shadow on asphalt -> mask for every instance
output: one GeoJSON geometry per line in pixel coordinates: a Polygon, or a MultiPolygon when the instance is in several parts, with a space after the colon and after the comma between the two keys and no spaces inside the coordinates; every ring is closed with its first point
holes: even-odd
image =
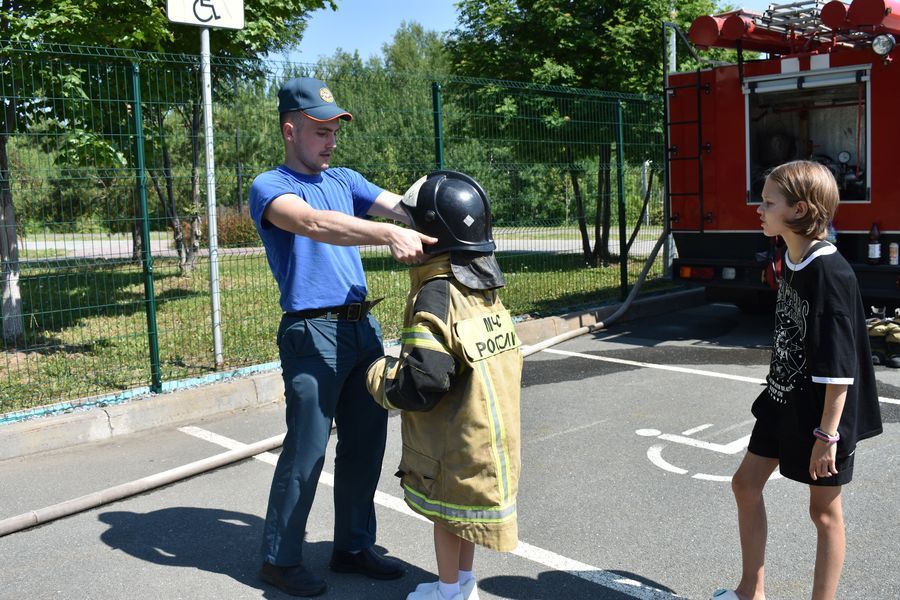
{"type": "MultiPolygon", "coordinates": [[[[165,566],[197,569],[227,576],[248,587],[263,590],[263,597],[278,600],[291,597],[260,581],[257,576],[261,563],[260,543],[265,520],[256,515],[219,509],[188,507],[173,507],[145,513],[118,511],[101,513],[98,518],[110,528],[99,537],[107,545],[138,559],[165,566]]],[[[332,542],[306,542],[304,546],[304,564],[325,579],[332,597],[357,598],[389,598],[404,597],[418,583],[435,579],[432,574],[407,564],[407,576],[395,581],[376,582],[365,577],[332,573],[327,568],[332,549],[332,542]]],[[[190,575],[178,575],[186,578],[185,590],[188,594],[193,584],[189,582],[190,575]]],[[[383,547],[375,545],[379,554],[388,554],[383,547]]]]}
{"type": "MultiPolygon", "coordinates": [[[[546,571],[538,574],[537,579],[519,576],[498,576],[486,578],[478,582],[479,589],[510,600],[556,600],[564,598],[568,600],[633,600],[635,595],[622,592],[590,582],[573,574],[560,571],[546,571]]],[[[636,581],[646,586],[675,594],[672,590],[651,580],[625,571],[608,571],[607,573],[618,578],[636,581]]]]}
{"type": "Polygon", "coordinates": [[[98,518],[110,528],[99,536],[103,542],[136,558],[164,566],[193,568],[226,575],[250,587],[266,589],[256,576],[260,566],[259,549],[264,521],[258,516],[232,511],[191,507],[173,507],[145,513],[118,511],[101,513],[98,518]]]}

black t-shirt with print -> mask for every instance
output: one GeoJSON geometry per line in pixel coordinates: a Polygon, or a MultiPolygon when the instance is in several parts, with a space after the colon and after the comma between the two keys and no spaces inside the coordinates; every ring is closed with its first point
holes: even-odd
{"type": "Polygon", "coordinates": [[[766,388],[753,404],[753,414],[759,417],[764,415],[777,418],[779,436],[812,436],[812,430],[820,425],[824,404],[826,383],[847,384],[848,390],[838,429],[841,438],[838,448],[839,455],[847,455],[853,452],[858,441],[881,433],[882,426],[874,372],[865,321],[865,313],[856,278],[850,266],[832,244],[823,241],[815,243],[801,263],[793,264],[785,253],[785,273],[778,289],[772,358],[766,388]]]}

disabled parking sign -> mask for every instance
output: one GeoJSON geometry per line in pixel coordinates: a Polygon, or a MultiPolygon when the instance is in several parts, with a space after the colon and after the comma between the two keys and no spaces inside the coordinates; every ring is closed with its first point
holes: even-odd
{"type": "Polygon", "coordinates": [[[177,23],[193,25],[210,28],[243,29],[244,25],[244,9],[243,0],[167,0],[167,16],[170,21],[177,23]]]}

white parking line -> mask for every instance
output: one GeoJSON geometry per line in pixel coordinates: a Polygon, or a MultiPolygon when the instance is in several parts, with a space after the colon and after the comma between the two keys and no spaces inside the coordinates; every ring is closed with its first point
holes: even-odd
{"type": "Polygon", "coordinates": [[[687,436],[697,433],[706,429],[714,425],[710,423],[708,424],[703,424],[693,428],[687,430],[681,433],[682,435],[687,436]]]}
{"type": "MultiPolygon", "coordinates": [[[[521,541],[512,554],[552,569],[560,571],[640,600],[665,600],[682,597],[667,591],[651,587],[639,582],[531,545],[521,541]]],[[[182,432],[228,449],[244,448],[247,444],[197,427],[188,426],[179,428],[182,432]]],[[[384,507],[416,518],[426,522],[431,522],[424,517],[412,511],[402,499],[376,490],[375,502],[384,507]]],[[[253,457],[272,466],[277,463],[277,456],[267,452],[253,457]]],[[[333,487],[335,482],[331,473],[322,470],[319,483],[333,487]]]]}
{"type": "Polygon", "coordinates": [[[607,421],[607,419],[602,419],[588,424],[575,427],[559,432],[548,434],[544,436],[529,439],[530,443],[534,443],[543,442],[556,437],[569,435],[576,432],[594,427],[607,421]]]}
{"type": "Polygon", "coordinates": [[[542,352],[567,356],[584,358],[594,360],[640,367],[657,369],[726,379],[759,384],[765,383],[765,379],[754,378],[742,376],[675,366],[641,362],[622,359],[568,351],[554,349],[544,349],[542,352]]]}
{"type": "MultiPolygon", "coordinates": [[[[179,428],[179,431],[231,450],[245,447],[246,444],[201,428],[189,426],[179,428]]],[[[427,519],[409,509],[405,502],[376,490],[376,502],[384,506],[420,519],[428,523],[427,519]]],[[[278,456],[270,452],[266,452],[254,456],[253,458],[271,465],[276,465],[278,456]]],[[[333,474],[322,471],[319,482],[330,487],[334,486],[333,474]]]]}
{"type": "MultiPolygon", "coordinates": [[[[629,360],[561,350],[549,348],[542,350],[542,352],[567,356],[578,357],[593,360],[646,368],[650,368],[705,376],[759,384],[767,383],[765,379],[747,377],[722,373],[711,371],[636,361],[629,360]]],[[[896,399],[884,397],[878,397],[880,403],[900,405],[900,399],[896,399]]]]}

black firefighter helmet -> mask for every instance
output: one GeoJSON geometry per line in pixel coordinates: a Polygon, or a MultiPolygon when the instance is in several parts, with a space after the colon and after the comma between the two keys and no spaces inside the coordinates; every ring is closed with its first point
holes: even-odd
{"type": "Polygon", "coordinates": [[[402,205],[416,230],[436,238],[438,242],[425,248],[428,253],[436,254],[456,250],[480,252],[492,252],[495,248],[491,231],[490,205],[486,192],[476,181],[467,175],[455,171],[442,170],[431,173],[415,182],[403,196],[402,205]]]}
{"type": "Polygon", "coordinates": [[[468,287],[476,289],[492,289],[506,285],[493,253],[496,247],[492,236],[490,202],[482,186],[466,174],[447,170],[439,170],[431,173],[415,182],[403,196],[401,205],[409,217],[414,229],[438,239],[437,243],[425,246],[425,251],[430,254],[450,253],[451,265],[455,278],[468,287]]]}

